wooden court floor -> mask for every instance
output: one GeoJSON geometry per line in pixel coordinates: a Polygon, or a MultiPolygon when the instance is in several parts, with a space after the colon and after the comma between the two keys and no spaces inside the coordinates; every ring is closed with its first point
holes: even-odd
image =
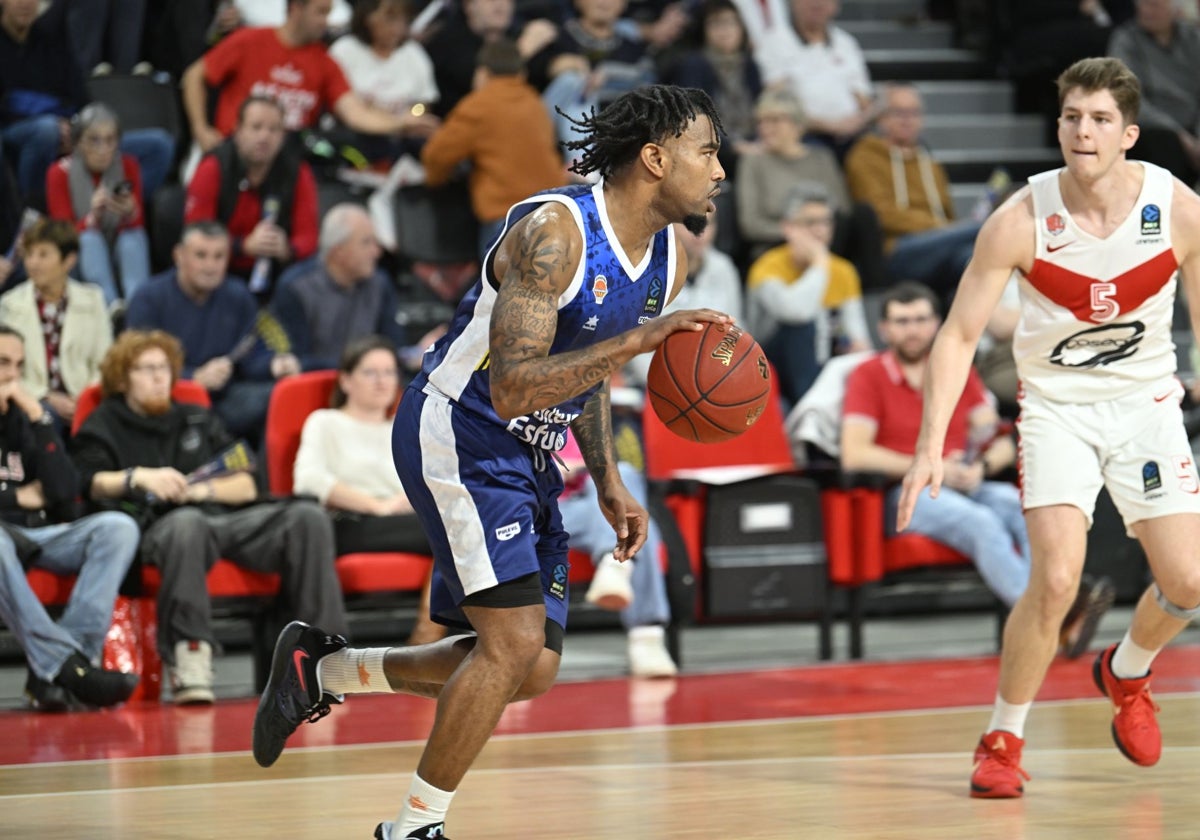
{"type": "MultiPolygon", "coordinates": [[[[966,796],[972,749],[989,714],[981,699],[994,691],[994,660],[833,667],[677,679],[650,685],[621,680],[558,687],[544,698],[512,707],[455,800],[447,827],[453,840],[484,838],[990,838],[1127,838],[1137,840],[1200,838],[1200,692],[1159,694],[1166,750],[1159,766],[1139,769],[1124,759],[1110,743],[1108,704],[1088,686],[1087,664],[1055,665],[1046,693],[1066,696],[1036,705],[1027,730],[1026,769],[1034,776],[1022,801],[978,801],[966,796]],[[921,708],[887,688],[922,676],[962,691],[939,690],[949,708],[921,708]]],[[[419,755],[420,739],[383,740],[427,730],[429,705],[398,697],[359,697],[316,726],[304,726],[274,769],[260,770],[247,753],[253,701],[226,702],[195,714],[167,707],[68,716],[69,722],[48,725],[27,715],[0,715],[0,733],[10,732],[0,756],[0,838],[78,838],[124,840],[214,838],[369,839],[377,821],[393,817],[419,755]],[[37,744],[58,735],[68,741],[48,750],[37,744]]],[[[1163,681],[1168,689],[1194,685],[1196,651],[1174,658],[1163,681]]]]}

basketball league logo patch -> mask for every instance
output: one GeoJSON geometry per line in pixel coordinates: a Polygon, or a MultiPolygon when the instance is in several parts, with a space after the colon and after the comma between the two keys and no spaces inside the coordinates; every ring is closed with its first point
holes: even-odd
{"type": "Polygon", "coordinates": [[[1052,236],[1056,236],[1062,233],[1066,228],[1065,221],[1061,214],[1055,213],[1046,217],[1045,222],[1047,232],[1052,236]]]}
{"type": "Polygon", "coordinates": [[[1154,204],[1147,204],[1142,207],[1141,212],[1141,235],[1145,236],[1150,235],[1156,235],[1161,233],[1161,212],[1159,207],[1154,204]]]}
{"type": "Polygon", "coordinates": [[[608,287],[607,280],[603,275],[599,275],[594,279],[592,288],[594,299],[597,305],[602,304],[608,292],[608,287]]]}

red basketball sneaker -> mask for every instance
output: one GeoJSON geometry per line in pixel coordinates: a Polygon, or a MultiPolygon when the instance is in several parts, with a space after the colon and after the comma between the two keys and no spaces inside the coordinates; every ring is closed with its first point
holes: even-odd
{"type": "Polygon", "coordinates": [[[1009,732],[996,730],[982,736],[974,755],[975,766],[971,778],[971,796],[977,798],[1015,798],[1023,795],[1023,779],[1029,780],[1030,776],[1019,766],[1024,740],[1009,732]]]}
{"type": "Polygon", "coordinates": [[[1123,679],[1116,677],[1111,670],[1111,661],[1117,645],[1112,645],[1098,655],[1093,668],[1094,681],[1099,690],[1112,701],[1114,709],[1114,717],[1111,728],[1114,742],[1123,755],[1135,764],[1149,766],[1156,764],[1161,756],[1161,734],[1156,717],[1159,708],[1152,698],[1149,688],[1151,673],[1141,678],[1123,679]]]}

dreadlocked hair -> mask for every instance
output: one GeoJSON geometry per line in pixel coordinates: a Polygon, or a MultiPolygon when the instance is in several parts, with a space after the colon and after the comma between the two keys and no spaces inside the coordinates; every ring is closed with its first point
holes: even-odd
{"type": "Polygon", "coordinates": [[[703,115],[708,117],[719,135],[723,133],[723,127],[712,100],[703,90],[669,85],[647,85],[625,93],[598,112],[593,108],[588,116],[576,117],[557,109],[584,137],[564,143],[567,149],[584,153],[569,169],[582,177],[597,171],[605,179],[637,158],[643,146],[649,143],[660,143],[669,137],[680,137],[691,121],[703,115]]]}

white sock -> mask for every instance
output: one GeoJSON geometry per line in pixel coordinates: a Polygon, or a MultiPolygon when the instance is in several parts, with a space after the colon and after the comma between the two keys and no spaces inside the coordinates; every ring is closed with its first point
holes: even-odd
{"type": "Polygon", "coordinates": [[[393,825],[392,840],[402,840],[415,830],[431,825],[438,825],[444,822],[447,811],[455,791],[444,791],[429,784],[415,774],[403,807],[393,825]]]}
{"type": "Polygon", "coordinates": [[[373,648],[363,649],[345,648],[323,657],[318,663],[317,670],[319,683],[324,691],[332,694],[393,692],[384,672],[383,666],[384,656],[390,648],[373,648]]]}
{"type": "Polygon", "coordinates": [[[1026,718],[1032,706],[1032,701],[1021,704],[1008,703],[997,693],[995,700],[993,714],[987,729],[988,733],[998,730],[1009,732],[1023,739],[1023,732],[1026,718]]]}
{"type": "Polygon", "coordinates": [[[1145,677],[1149,673],[1151,664],[1159,651],[1145,649],[1132,641],[1131,634],[1128,630],[1124,637],[1117,647],[1112,657],[1110,666],[1113,674],[1120,679],[1134,679],[1145,677]]]}

